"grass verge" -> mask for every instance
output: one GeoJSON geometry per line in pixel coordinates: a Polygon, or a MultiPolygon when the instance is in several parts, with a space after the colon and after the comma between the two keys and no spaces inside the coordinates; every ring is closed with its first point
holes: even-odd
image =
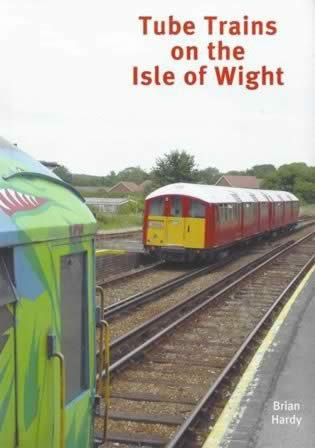
{"type": "Polygon", "coordinates": [[[122,229],[125,228],[142,226],[143,218],[141,214],[137,214],[119,215],[121,214],[108,215],[102,214],[104,215],[97,215],[98,229],[101,230],[122,229]]]}
{"type": "Polygon", "coordinates": [[[315,204],[306,204],[308,205],[303,205],[301,208],[300,215],[303,216],[314,216],[315,218],[315,204]]]}

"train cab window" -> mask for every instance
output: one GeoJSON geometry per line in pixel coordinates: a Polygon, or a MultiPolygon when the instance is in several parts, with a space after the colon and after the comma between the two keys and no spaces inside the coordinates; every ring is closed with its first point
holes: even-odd
{"type": "Polygon", "coordinates": [[[163,198],[156,198],[150,200],[149,215],[152,216],[163,216],[164,214],[164,202],[163,198]]]}
{"type": "Polygon", "coordinates": [[[205,205],[199,201],[197,200],[191,200],[190,202],[189,215],[190,217],[197,218],[204,218],[205,216],[205,205]]]}
{"type": "Polygon", "coordinates": [[[16,301],[16,296],[14,290],[6,264],[3,256],[0,256],[0,355],[5,346],[7,341],[9,337],[6,333],[8,329],[14,325],[14,316],[6,305],[10,304],[16,301]]]}
{"type": "Polygon", "coordinates": [[[3,257],[4,256],[0,256],[0,306],[2,305],[6,305],[12,303],[16,301],[16,297],[14,291],[7,266],[3,257]]]}
{"type": "Polygon", "coordinates": [[[81,253],[66,255],[61,257],[61,305],[62,331],[62,350],[65,356],[66,372],[66,402],[67,404],[88,388],[89,380],[88,357],[88,304],[86,278],[86,253],[81,253]]]}
{"type": "Polygon", "coordinates": [[[171,211],[170,215],[173,217],[181,217],[182,215],[182,201],[180,197],[172,197],[171,202],[171,211]]]}

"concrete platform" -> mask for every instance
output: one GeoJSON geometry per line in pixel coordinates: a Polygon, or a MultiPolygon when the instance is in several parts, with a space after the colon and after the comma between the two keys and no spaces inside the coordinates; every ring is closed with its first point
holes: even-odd
{"type": "Polygon", "coordinates": [[[103,230],[98,230],[97,234],[102,235],[111,235],[128,233],[133,232],[140,232],[142,231],[142,227],[138,226],[139,227],[133,227],[117,229],[103,230]]]}
{"type": "Polygon", "coordinates": [[[99,231],[98,234],[100,237],[104,236],[110,238],[100,238],[96,240],[97,249],[107,249],[120,250],[135,253],[144,253],[144,249],[142,239],[142,235],[141,228],[130,228],[128,229],[122,229],[115,231],[99,231]],[[111,238],[110,235],[119,235],[119,238],[111,238]],[[129,233],[134,233],[133,235],[129,233]]]}
{"type": "Polygon", "coordinates": [[[256,353],[203,447],[209,448],[315,448],[315,266],[304,279],[284,308],[256,353]]]}

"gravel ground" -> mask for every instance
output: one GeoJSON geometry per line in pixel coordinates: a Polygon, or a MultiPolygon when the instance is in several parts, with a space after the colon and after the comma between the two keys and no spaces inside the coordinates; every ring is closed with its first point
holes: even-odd
{"type": "Polygon", "coordinates": [[[161,284],[167,281],[182,275],[188,271],[187,267],[184,266],[177,269],[167,269],[157,268],[156,270],[147,272],[138,277],[122,280],[119,284],[104,286],[103,288],[105,292],[105,306],[111,305],[111,304],[119,302],[124,299],[135,294],[145,291],[145,290],[161,284]]]}

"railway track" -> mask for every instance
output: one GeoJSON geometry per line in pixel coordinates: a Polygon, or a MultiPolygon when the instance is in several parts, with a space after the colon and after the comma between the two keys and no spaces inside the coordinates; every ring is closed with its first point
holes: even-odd
{"type": "MultiPolygon", "coordinates": [[[[152,264],[142,267],[114,277],[106,281],[98,282],[99,285],[106,289],[121,285],[131,280],[145,276],[156,270],[161,268],[170,269],[170,264],[163,261],[158,261],[156,262],[152,262],[152,264]]],[[[289,232],[291,235],[304,229],[310,226],[314,225],[314,221],[306,220],[300,222],[295,230],[289,232]]],[[[280,240],[288,235],[288,233],[284,233],[279,236],[275,239],[280,240]]],[[[120,297],[118,301],[122,300],[120,297]]],[[[126,297],[122,298],[125,299],[126,297]]]]}
{"type": "MultiPolygon", "coordinates": [[[[170,279],[163,283],[154,286],[144,291],[142,291],[122,299],[109,305],[105,309],[104,318],[109,322],[122,315],[123,316],[136,308],[149,302],[157,299],[175,289],[189,282],[194,279],[218,270],[240,257],[249,254],[258,254],[266,252],[265,247],[270,245],[270,242],[263,244],[257,244],[252,247],[240,249],[232,252],[230,256],[218,262],[197,268],[193,268],[186,273],[170,279]]],[[[171,264],[160,262],[153,266],[144,269],[138,274],[149,273],[158,268],[171,269],[171,264]]],[[[124,277],[124,281],[129,278],[134,278],[134,273],[132,277],[124,277]]],[[[110,287],[114,284],[110,283],[110,287]]]]}
{"type": "Polygon", "coordinates": [[[106,287],[111,287],[117,284],[121,284],[121,283],[147,274],[165,265],[165,261],[159,261],[146,266],[142,267],[110,279],[106,281],[100,282],[99,286],[106,287]]]}
{"type": "MultiPolygon", "coordinates": [[[[212,265],[197,269],[192,272],[185,274],[149,289],[133,295],[121,300],[116,301],[106,308],[105,318],[111,322],[111,332],[113,339],[113,343],[111,347],[113,358],[116,359],[115,349],[125,340],[126,334],[133,334],[141,339],[141,332],[143,333],[143,337],[147,337],[147,320],[154,321],[154,318],[167,313],[171,316],[172,307],[175,311],[183,301],[185,306],[185,298],[189,295],[189,291],[196,292],[210,285],[223,278],[226,272],[232,272],[249,261],[254,260],[270,251],[270,242],[248,248],[241,253],[237,253],[232,257],[227,258],[218,263],[212,265]],[[187,283],[187,287],[183,286],[187,283]]],[[[278,241],[274,241],[271,245],[277,250],[278,241]]],[[[113,295],[113,290],[109,292],[113,295]]]]}
{"type": "Polygon", "coordinates": [[[126,351],[114,361],[110,368],[110,372],[114,377],[112,385],[109,434],[109,443],[105,446],[112,446],[110,442],[141,446],[164,446],[168,448],[180,446],[198,446],[198,440],[191,439],[192,429],[218,389],[246,349],[249,343],[269,317],[277,305],[282,302],[304,273],[314,262],[315,241],[314,232],[295,243],[286,243],[271,253],[227,276],[219,282],[194,295],[170,315],[170,309],[163,318],[159,316],[160,324],[164,319],[163,328],[159,330],[155,320],[155,330],[147,323],[147,333],[141,335],[142,341],[125,337],[124,344],[126,351]]]}
{"type": "Polygon", "coordinates": [[[223,266],[227,262],[220,262],[210,265],[195,269],[189,272],[179,276],[174,279],[173,278],[148,290],[136,294],[128,297],[120,301],[107,306],[104,311],[104,316],[105,320],[110,321],[114,318],[118,317],[123,313],[127,313],[134,308],[156,299],[194,279],[218,269],[223,266]]]}

